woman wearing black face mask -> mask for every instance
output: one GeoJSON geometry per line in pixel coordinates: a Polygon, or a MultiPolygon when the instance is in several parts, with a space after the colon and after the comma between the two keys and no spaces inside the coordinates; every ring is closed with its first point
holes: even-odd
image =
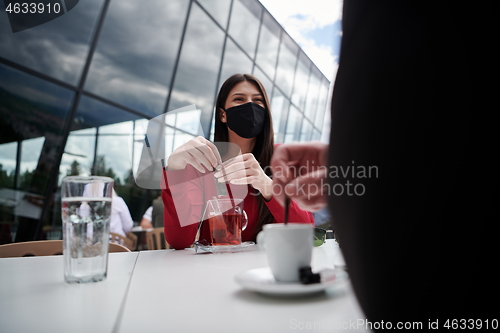
{"type": "MultiPolygon", "coordinates": [[[[202,137],[196,137],[178,148],[169,156],[162,198],[165,206],[165,234],[167,242],[175,249],[182,249],[191,245],[195,238],[197,227],[195,222],[200,220],[204,203],[218,193],[214,182],[226,183],[234,196],[238,198],[238,193],[243,193],[244,208],[248,216],[248,226],[242,233],[242,241],[254,240],[264,224],[283,222],[284,207],[274,199],[271,176],[269,165],[274,149],[274,136],[269,102],[266,91],[258,79],[248,74],[235,74],[226,80],[222,86],[217,97],[216,108],[214,142],[230,142],[229,148],[219,145],[220,150],[213,143],[202,137]],[[240,148],[236,158],[232,147],[240,148]]],[[[303,211],[292,201],[289,211],[289,220],[294,222],[315,223],[311,213],[303,211]]],[[[208,239],[208,228],[202,228],[200,239],[208,239]]]]}

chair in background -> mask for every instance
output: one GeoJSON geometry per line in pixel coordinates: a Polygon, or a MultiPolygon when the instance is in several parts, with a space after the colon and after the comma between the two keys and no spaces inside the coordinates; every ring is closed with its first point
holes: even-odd
{"type": "Polygon", "coordinates": [[[48,226],[44,226],[42,230],[42,240],[62,240],[62,227],[60,226],[54,226],[50,225],[48,226]]]}
{"type": "Polygon", "coordinates": [[[164,228],[162,227],[157,227],[159,228],[155,228],[151,231],[146,232],[147,245],[148,249],[149,250],[151,250],[170,249],[170,245],[165,241],[164,232],[164,228]]]}
{"type": "Polygon", "coordinates": [[[137,238],[135,238],[135,242],[132,238],[122,236],[122,235],[112,232],[110,232],[110,243],[115,243],[123,246],[127,248],[132,251],[133,249],[134,251],[137,244],[137,238]]]}
{"type": "Polygon", "coordinates": [[[137,235],[132,232],[127,232],[126,235],[130,242],[130,247],[128,248],[132,251],[135,251],[137,248],[138,239],[137,235]]]}
{"type": "MultiPolygon", "coordinates": [[[[23,242],[0,245],[0,258],[18,257],[37,256],[63,255],[63,240],[47,240],[45,241],[37,241],[23,242]]],[[[130,252],[129,249],[119,244],[111,243],[109,245],[109,252],[130,252]]]]}
{"type": "Polygon", "coordinates": [[[63,252],[63,247],[62,240],[48,240],[44,241],[35,241],[15,243],[0,245],[0,258],[17,257],[36,256],[40,256],[61,255],[63,252]]]}
{"type": "Polygon", "coordinates": [[[10,228],[11,222],[2,223],[4,222],[0,223],[0,245],[3,244],[7,244],[12,243],[12,239],[11,226],[10,228]]]}
{"type": "Polygon", "coordinates": [[[119,244],[109,242],[109,253],[124,252],[131,252],[131,250],[124,246],[119,244]]]}

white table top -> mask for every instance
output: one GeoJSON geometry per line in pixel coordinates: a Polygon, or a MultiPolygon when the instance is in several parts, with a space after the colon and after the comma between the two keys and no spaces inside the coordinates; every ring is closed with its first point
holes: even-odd
{"type": "MultiPolygon", "coordinates": [[[[324,293],[308,296],[288,298],[265,295],[245,290],[235,282],[234,276],[245,270],[268,266],[265,254],[255,245],[253,249],[238,253],[196,255],[192,249],[180,251],[168,250],[142,251],[138,259],[127,298],[127,302],[119,327],[119,332],[198,332],[293,332],[309,326],[320,328],[314,331],[330,331],[337,325],[364,318],[348,282],[336,288],[329,289],[324,293]]],[[[334,268],[334,263],[344,264],[337,244],[333,240],[313,250],[312,270],[323,268],[334,268]]]]}
{"type": "MultiPolygon", "coordinates": [[[[234,279],[235,275],[246,270],[267,266],[267,260],[264,253],[255,246],[243,252],[226,254],[195,254],[193,248],[181,251],[165,250],[110,254],[107,280],[95,283],[70,285],[63,282],[62,256],[0,259],[0,332],[188,332],[292,332],[305,330],[319,332],[344,331],[351,322],[364,318],[348,281],[338,286],[327,289],[324,293],[299,297],[280,297],[264,295],[245,290],[234,279]]],[[[334,264],[344,264],[337,244],[331,240],[322,246],[313,250],[312,269],[333,268],[334,264]]]]}
{"type": "Polygon", "coordinates": [[[85,332],[89,333],[98,332],[112,332],[119,314],[139,252],[128,253],[110,253],[108,261],[108,275],[106,280],[94,283],[82,284],[68,284],[63,281],[63,256],[53,256],[0,259],[0,332],[4,333],[13,332],[85,332]]]}

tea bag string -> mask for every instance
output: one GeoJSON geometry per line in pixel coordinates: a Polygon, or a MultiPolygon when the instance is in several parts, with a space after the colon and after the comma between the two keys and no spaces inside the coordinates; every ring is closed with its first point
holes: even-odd
{"type": "MultiPolygon", "coordinates": [[[[231,205],[231,209],[233,209],[234,210],[236,206],[232,192],[230,185],[227,181],[225,184],[227,190],[231,205]]],[[[223,179],[226,179],[226,174],[224,168],[224,166],[223,165],[220,171],[223,175],[223,179]]],[[[231,160],[233,159],[231,159],[229,160],[225,162],[227,162],[231,160]]]]}
{"type": "Polygon", "coordinates": [[[228,183],[226,183],[226,187],[228,191],[228,193],[230,200],[231,204],[231,208],[234,210],[236,205],[234,201],[234,200],[230,186],[230,184],[228,183]]]}

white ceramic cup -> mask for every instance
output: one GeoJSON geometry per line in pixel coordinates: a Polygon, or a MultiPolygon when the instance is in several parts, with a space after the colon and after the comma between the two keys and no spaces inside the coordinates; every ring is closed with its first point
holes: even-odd
{"type": "Polygon", "coordinates": [[[271,270],[276,280],[280,282],[296,282],[300,281],[299,269],[305,267],[309,267],[311,261],[313,245],[313,226],[310,224],[288,223],[289,224],[268,224],[263,227],[263,231],[258,234],[257,238],[257,242],[260,247],[265,250],[271,270]]]}

